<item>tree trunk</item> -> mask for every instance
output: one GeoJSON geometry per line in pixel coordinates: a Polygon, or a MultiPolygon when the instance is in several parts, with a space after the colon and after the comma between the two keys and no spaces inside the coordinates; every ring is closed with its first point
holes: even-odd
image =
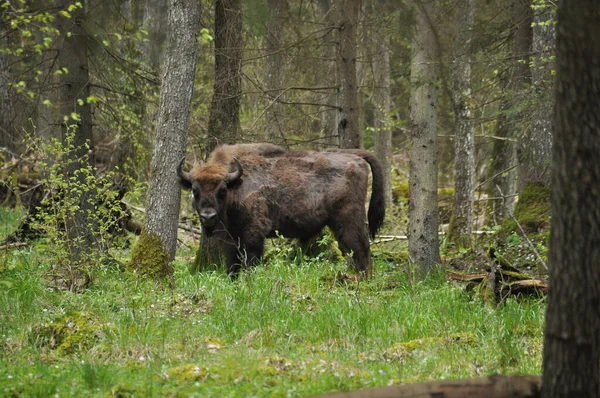
{"type": "MultiPolygon", "coordinates": [[[[215,80],[209,118],[207,150],[211,151],[220,144],[233,144],[237,142],[241,133],[241,129],[239,116],[241,92],[242,31],[241,0],[215,0],[215,80]]],[[[213,269],[213,262],[221,258],[217,243],[203,234],[201,238],[201,243],[196,256],[194,268],[200,270],[213,269]]]]}
{"type": "MultiPolygon", "coordinates": [[[[339,100],[339,96],[331,93],[324,100],[325,106],[320,107],[321,117],[321,127],[323,138],[323,143],[328,147],[340,146],[338,133],[337,129],[339,124],[338,116],[339,100]]],[[[338,83],[336,63],[332,61],[332,57],[331,42],[333,41],[331,32],[323,37],[323,42],[321,46],[321,53],[323,73],[318,74],[324,87],[336,87],[338,83]]],[[[332,7],[330,0],[318,0],[318,4],[321,18],[328,26],[334,26],[335,22],[333,16],[334,10],[332,7]]]]}
{"type": "Polygon", "coordinates": [[[455,141],[455,186],[453,212],[449,228],[448,240],[460,247],[469,247],[471,242],[471,232],[473,221],[473,209],[475,174],[475,166],[474,125],[470,106],[471,94],[471,44],[474,10],[474,0],[458,0],[457,5],[455,23],[456,35],[455,40],[453,78],[454,125],[455,141]]]}
{"type": "Polygon", "coordinates": [[[543,373],[543,398],[570,397],[587,398],[600,397],[600,201],[600,114],[597,109],[600,98],[600,8],[598,2],[588,0],[575,3],[559,2],[557,33],[557,66],[554,119],[551,240],[549,258],[549,291],[544,338],[543,373]]]}
{"type": "Polygon", "coordinates": [[[145,227],[132,254],[132,267],[144,273],[160,276],[173,272],[168,263],[175,257],[181,190],[176,173],[177,165],[185,153],[186,142],[198,48],[198,37],[200,29],[200,3],[195,0],[169,0],[168,19],[168,41],[163,68],[156,136],[152,162],[152,172],[149,183],[145,227]]]}
{"type": "Polygon", "coordinates": [[[433,15],[430,2],[416,2],[416,27],[412,43],[413,55],[411,66],[411,100],[410,104],[411,134],[412,143],[409,156],[410,170],[409,183],[410,191],[409,214],[409,254],[412,261],[421,266],[423,271],[430,271],[435,265],[440,263],[438,229],[437,185],[437,101],[435,85],[436,77],[434,60],[435,38],[429,17],[433,15]]]}
{"type": "Polygon", "coordinates": [[[225,143],[232,144],[236,142],[241,130],[239,116],[241,89],[242,30],[241,0],[215,0],[215,77],[213,94],[210,111],[208,129],[208,150],[212,151],[217,145],[225,143]]]}
{"type": "Polygon", "coordinates": [[[286,0],[268,0],[268,8],[271,14],[266,26],[265,44],[266,62],[266,83],[268,98],[267,108],[265,113],[267,136],[269,142],[285,145],[287,140],[286,136],[285,119],[285,107],[280,101],[284,99],[283,94],[283,88],[284,82],[282,70],[284,63],[284,58],[282,52],[282,39],[284,28],[283,17],[286,7],[286,0]]]}
{"type": "MultiPolygon", "coordinates": [[[[392,202],[391,179],[392,137],[390,124],[391,122],[391,106],[392,108],[390,75],[391,71],[390,66],[390,41],[387,33],[379,31],[374,34],[373,40],[374,54],[372,62],[375,85],[374,98],[375,118],[374,149],[383,171],[383,178],[384,194],[386,206],[390,206],[392,202]]],[[[378,2],[383,6],[382,1],[378,2]]]]}
{"type": "Polygon", "coordinates": [[[490,187],[491,196],[497,196],[501,193],[505,198],[500,206],[495,207],[495,218],[500,221],[513,213],[516,202],[515,197],[518,190],[519,176],[516,140],[522,137],[522,114],[519,110],[523,103],[522,98],[526,84],[530,81],[529,58],[531,49],[532,35],[531,25],[532,19],[531,0],[514,0],[512,12],[513,24],[511,55],[511,64],[508,74],[503,77],[503,87],[507,92],[502,100],[501,113],[497,125],[496,136],[504,138],[495,142],[493,152],[493,163],[492,172],[495,176],[490,187]]]}
{"type": "Polygon", "coordinates": [[[534,10],[533,39],[532,46],[533,53],[531,71],[534,105],[532,111],[532,117],[530,133],[525,135],[521,141],[519,161],[520,165],[520,185],[523,186],[528,183],[540,183],[546,186],[550,186],[551,177],[552,131],[553,86],[554,78],[552,72],[554,65],[552,58],[555,54],[555,29],[554,24],[555,6],[544,0],[537,1],[534,10]]]}
{"type": "MultiPolygon", "coordinates": [[[[86,101],[90,95],[88,59],[88,36],[84,27],[84,23],[86,19],[86,8],[82,8],[71,11],[72,17],[68,18],[59,15],[56,20],[58,29],[61,33],[62,40],[58,42],[59,47],[57,62],[59,68],[66,68],[68,72],[59,75],[58,103],[57,107],[59,120],[52,120],[52,124],[61,126],[61,140],[65,148],[73,144],[74,150],[69,152],[70,157],[65,168],[65,172],[70,178],[75,180],[75,186],[80,188],[89,185],[86,181],[86,174],[78,171],[90,167],[94,168],[95,164],[93,155],[94,145],[92,134],[92,120],[91,105],[86,101]],[[72,134],[72,140],[67,138],[72,134]]],[[[95,193],[94,189],[89,189],[81,194],[78,198],[78,208],[72,212],[72,218],[67,220],[67,237],[72,243],[70,254],[73,258],[73,263],[78,264],[86,261],[86,257],[97,244],[96,239],[96,226],[90,219],[91,213],[94,209],[93,204],[95,193]]],[[[67,9],[72,2],[68,0],[62,0],[56,4],[61,9],[67,9]]]]}
{"type": "MultiPolygon", "coordinates": [[[[8,55],[0,51],[0,148],[5,148],[11,152],[15,151],[16,143],[14,139],[17,132],[13,124],[16,116],[14,106],[15,101],[12,90],[9,85],[11,81],[10,76],[10,71],[7,60],[8,55]]],[[[7,48],[8,34],[7,30],[2,22],[0,25],[0,48],[7,48]]],[[[0,159],[6,159],[10,154],[1,153],[0,149],[0,159]]]]}
{"type": "Polygon", "coordinates": [[[341,148],[360,148],[362,145],[362,134],[359,125],[359,111],[357,77],[356,58],[357,50],[356,46],[357,38],[357,27],[360,8],[360,2],[355,0],[343,0],[336,9],[337,15],[338,38],[337,61],[337,69],[340,82],[339,88],[341,93],[341,104],[340,121],[338,127],[338,131],[341,148]]]}

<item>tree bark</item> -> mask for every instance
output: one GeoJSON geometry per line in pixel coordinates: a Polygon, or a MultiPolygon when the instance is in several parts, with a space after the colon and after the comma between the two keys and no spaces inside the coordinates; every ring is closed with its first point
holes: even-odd
{"type": "MultiPolygon", "coordinates": [[[[16,144],[14,139],[16,134],[16,129],[13,125],[16,115],[14,107],[15,100],[11,89],[9,85],[11,81],[10,72],[8,65],[7,54],[1,52],[0,55],[0,148],[5,148],[12,152],[15,150],[16,144]]],[[[0,48],[7,48],[8,32],[3,23],[0,23],[0,48]]],[[[0,153],[0,159],[6,159],[7,154],[0,153]]]]}
{"type": "Polygon", "coordinates": [[[518,166],[517,140],[522,138],[522,115],[520,108],[523,103],[521,99],[526,84],[530,83],[529,57],[531,49],[532,35],[531,25],[532,19],[531,0],[514,0],[512,7],[513,30],[511,48],[511,65],[507,74],[503,75],[503,87],[506,91],[502,100],[501,114],[497,123],[497,129],[496,136],[504,138],[506,140],[496,140],[494,144],[492,164],[492,173],[496,176],[490,185],[490,195],[497,196],[501,193],[505,198],[500,206],[495,209],[495,218],[501,220],[513,213],[516,203],[515,198],[519,185],[519,169],[512,166],[518,166]]]}
{"type": "MultiPolygon", "coordinates": [[[[330,147],[340,146],[338,131],[337,131],[339,123],[338,115],[339,103],[339,96],[331,92],[324,100],[326,106],[320,107],[321,117],[321,129],[325,146],[330,147]]],[[[324,71],[319,76],[324,87],[336,87],[338,84],[337,69],[337,63],[333,60],[331,46],[333,40],[331,32],[323,37],[323,42],[321,46],[322,70],[324,71]]],[[[329,26],[333,27],[335,23],[334,18],[334,10],[330,0],[318,0],[320,18],[329,26]]]]}
{"type": "Polygon", "coordinates": [[[543,369],[543,398],[567,397],[590,398],[600,396],[600,234],[600,116],[597,109],[600,98],[600,8],[598,2],[588,0],[575,3],[564,1],[559,2],[557,33],[557,68],[555,96],[552,189],[552,212],[549,263],[549,289],[544,340],[543,369]]]}
{"type": "MultiPolygon", "coordinates": [[[[72,145],[74,149],[69,152],[69,158],[65,168],[66,174],[77,182],[75,186],[80,188],[87,186],[86,174],[79,171],[90,166],[94,169],[95,163],[93,155],[94,147],[92,132],[92,120],[91,105],[86,101],[90,95],[88,59],[88,36],[84,26],[87,11],[85,7],[71,11],[72,18],[68,18],[59,15],[56,20],[58,29],[61,33],[61,38],[59,42],[57,62],[59,68],[66,68],[68,73],[59,74],[59,82],[57,111],[58,120],[52,120],[52,124],[60,125],[61,140],[65,148],[72,145]]],[[[94,211],[93,202],[95,195],[95,189],[84,190],[78,198],[78,208],[73,211],[72,218],[67,220],[67,238],[72,241],[71,252],[73,263],[78,264],[86,261],[86,257],[97,244],[95,230],[97,226],[90,219],[91,212],[94,211]]],[[[72,2],[68,0],[62,0],[56,3],[60,9],[67,9],[72,2]]]]}
{"type": "Polygon", "coordinates": [[[284,100],[283,91],[284,80],[282,70],[284,63],[284,58],[281,52],[282,48],[282,38],[284,30],[283,16],[287,5],[285,0],[268,0],[268,7],[271,14],[266,26],[265,43],[266,65],[266,84],[268,96],[267,110],[265,111],[267,136],[269,142],[285,145],[287,140],[286,136],[285,119],[285,107],[280,101],[284,100]]]}
{"type": "Polygon", "coordinates": [[[362,133],[360,129],[357,78],[356,58],[357,50],[356,46],[357,38],[357,29],[360,6],[360,2],[355,0],[343,0],[336,9],[337,15],[338,38],[337,61],[337,73],[340,80],[339,88],[341,96],[341,102],[340,121],[338,127],[338,133],[340,141],[341,148],[360,148],[362,145],[362,133]]]}
{"type": "MultiPolygon", "coordinates": [[[[375,83],[374,100],[375,116],[374,151],[381,165],[383,172],[383,177],[384,195],[386,206],[390,206],[392,202],[391,177],[392,137],[390,124],[391,120],[391,110],[392,106],[390,76],[391,72],[390,65],[390,42],[388,33],[380,31],[374,33],[373,41],[374,54],[372,62],[375,83]]],[[[384,6],[383,2],[379,1],[380,5],[384,6]]]]}
{"type": "Polygon", "coordinates": [[[448,240],[460,247],[469,247],[471,243],[471,233],[473,221],[473,209],[475,174],[475,161],[474,128],[470,103],[471,99],[471,47],[474,12],[474,0],[458,0],[456,9],[455,26],[456,32],[454,53],[453,82],[454,123],[455,143],[455,186],[453,212],[449,228],[448,240]]]}
{"type": "Polygon", "coordinates": [[[420,265],[422,270],[429,271],[436,265],[440,263],[438,229],[437,185],[437,99],[435,86],[436,76],[434,60],[435,38],[430,18],[433,14],[430,2],[422,2],[416,1],[416,26],[412,43],[413,55],[411,66],[411,100],[410,104],[411,134],[412,143],[409,155],[410,174],[409,179],[410,194],[409,211],[409,254],[412,261],[420,265]]]}
{"type": "Polygon", "coordinates": [[[215,0],[215,77],[213,94],[210,111],[208,129],[208,150],[210,151],[220,144],[232,144],[236,142],[241,131],[239,115],[241,90],[242,33],[241,0],[215,0]]]}
{"type": "Polygon", "coordinates": [[[168,264],[175,256],[177,237],[177,230],[181,192],[176,172],[176,168],[185,151],[192,96],[193,95],[195,70],[198,48],[198,37],[200,29],[200,3],[196,0],[169,0],[168,19],[168,41],[163,68],[156,136],[152,162],[152,171],[148,188],[147,210],[144,230],[137,243],[132,260],[132,267],[142,272],[160,276],[173,272],[168,264]]]}
{"type": "Polygon", "coordinates": [[[555,53],[555,29],[554,25],[555,7],[546,0],[534,1],[534,18],[533,31],[531,73],[533,92],[533,103],[531,126],[529,134],[525,134],[520,144],[520,153],[519,157],[520,169],[520,183],[521,187],[528,183],[540,183],[548,187],[551,181],[552,135],[552,125],[553,89],[554,77],[552,73],[554,63],[551,58],[555,53]]]}

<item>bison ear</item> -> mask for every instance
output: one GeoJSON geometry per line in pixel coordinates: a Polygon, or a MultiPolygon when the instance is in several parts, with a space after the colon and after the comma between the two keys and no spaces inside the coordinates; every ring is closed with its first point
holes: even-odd
{"type": "Polygon", "coordinates": [[[185,155],[181,160],[177,168],[177,173],[179,177],[179,180],[181,187],[189,191],[192,187],[191,177],[189,172],[187,172],[183,171],[183,167],[185,162],[185,155]]]}
{"type": "Polygon", "coordinates": [[[230,165],[230,171],[225,179],[227,186],[231,186],[239,182],[241,177],[243,173],[243,168],[239,161],[235,156],[233,160],[230,165]]]}

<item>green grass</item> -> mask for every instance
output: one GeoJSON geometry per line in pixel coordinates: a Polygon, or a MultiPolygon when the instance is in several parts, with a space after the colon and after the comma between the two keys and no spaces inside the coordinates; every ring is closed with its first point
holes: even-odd
{"type": "Polygon", "coordinates": [[[48,289],[48,259],[34,247],[6,252],[0,256],[0,396],[86,396],[107,397],[215,396],[222,397],[304,396],[334,391],[440,379],[476,377],[493,374],[540,374],[544,302],[537,300],[507,301],[495,309],[466,294],[461,286],[448,282],[442,273],[423,280],[415,280],[402,265],[376,262],[373,280],[355,283],[340,277],[346,266],[310,260],[295,262],[276,256],[268,265],[246,272],[235,282],[222,273],[190,274],[187,267],[192,260],[189,253],[182,253],[177,262],[174,289],[108,267],[98,272],[91,288],[80,294],[48,289]]]}

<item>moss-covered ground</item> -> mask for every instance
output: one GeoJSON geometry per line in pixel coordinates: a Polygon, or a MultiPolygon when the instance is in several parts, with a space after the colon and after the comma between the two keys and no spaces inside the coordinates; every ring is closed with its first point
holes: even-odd
{"type": "MultiPolygon", "coordinates": [[[[245,272],[235,282],[221,272],[191,274],[188,269],[195,256],[194,249],[180,249],[175,263],[174,285],[161,284],[110,265],[95,271],[91,287],[79,294],[48,287],[49,260],[36,244],[25,247],[4,251],[0,255],[0,396],[185,397],[307,396],[320,393],[431,380],[475,377],[493,374],[539,374],[541,370],[542,332],[545,305],[543,299],[506,300],[496,308],[465,292],[463,286],[449,281],[443,272],[431,274],[424,280],[415,278],[400,247],[395,254],[374,248],[374,277],[367,282],[348,277],[345,264],[322,259],[294,259],[286,249],[270,253],[266,264],[245,272]]],[[[13,223],[9,212],[3,212],[0,226],[13,223]]],[[[126,251],[114,254],[126,264],[132,254],[126,251]]]]}

